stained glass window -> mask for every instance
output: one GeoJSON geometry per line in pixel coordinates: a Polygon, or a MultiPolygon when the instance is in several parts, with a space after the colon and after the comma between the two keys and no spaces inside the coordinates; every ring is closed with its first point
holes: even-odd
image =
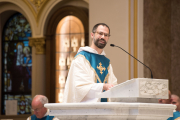
{"type": "Polygon", "coordinates": [[[85,38],[84,27],[81,21],[77,17],[73,16],[67,16],[63,18],[59,23],[56,30],[56,103],[60,103],[62,102],[65,84],[65,83],[67,76],[71,63],[71,62],[76,54],[77,54],[78,49],[85,46],[85,38]]]}
{"type": "Polygon", "coordinates": [[[18,13],[16,13],[8,19],[3,29],[2,40],[2,61],[2,72],[3,70],[2,77],[2,107],[2,114],[5,114],[6,106],[6,100],[17,100],[17,107],[18,109],[17,114],[30,114],[31,112],[31,100],[32,102],[31,93],[31,80],[32,64],[31,47],[29,46],[29,42],[28,37],[31,37],[31,30],[30,25],[27,20],[22,14],[18,13]]]}

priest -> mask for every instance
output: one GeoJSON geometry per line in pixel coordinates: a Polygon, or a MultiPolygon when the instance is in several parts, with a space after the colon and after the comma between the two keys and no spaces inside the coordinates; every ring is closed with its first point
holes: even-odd
{"type": "Polygon", "coordinates": [[[95,97],[95,95],[108,90],[112,87],[117,84],[117,80],[113,73],[112,67],[110,63],[110,61],[106,56],[105,58],[105,53],[103,49],[106,45],[109,39],[110,35],[110,29],[107,24],[101,23],[97,23],[93,28],[91,35],[92,43],[90,47],[86,46],[87,47],[81,47],[73,60],[67,77],[64,94],[63,101],[65,103],[69,103],[90,102],[106,102],[109,100],[106,98],[102,98],[100,99],[95,97]]]}

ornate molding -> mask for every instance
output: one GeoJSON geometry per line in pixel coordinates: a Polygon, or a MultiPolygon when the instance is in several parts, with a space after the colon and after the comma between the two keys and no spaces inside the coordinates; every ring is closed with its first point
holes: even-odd
{"type": "Polygon", "coordinates": [[[153,80],[151,81],[141,80],[139,84],[140,86],[140,94],[143,95],[155,95],[155,96],[157,95],[162,96],[166,96],[166,95],[168,92],[168,83],[165,81],[159,81],[153,80]]]}
{"type": "Polygon", "coordinates": [[[37,38],[31,38],[30,36],[29,41],[29,46],[33,47],[34,45],[36,49],[36,54],[45,54],[45,37],[37,38]]]}
{"type": "Polygon", "coordinates": [[[45,6],[50,0],[21,0],[26,3],[26,4],[30,9],[34,16],[36,20],[37,25],[38,27],[40,17],[43,10],[45,6]]]}
{"type": "Polygon", "coordinates": [[[46,0],[30,0],[30,1],[35,7],[37,11],[38,12],[40,8],[46,0]]]}

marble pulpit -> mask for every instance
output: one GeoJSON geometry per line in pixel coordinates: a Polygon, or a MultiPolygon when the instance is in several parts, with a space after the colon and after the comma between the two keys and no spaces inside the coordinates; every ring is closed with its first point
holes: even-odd
{"type": "Polygon", "coordinates": [[[158,99],[167,99],[168,97],[168,80],[156,79],[138,78],[136,79],[132,79],[125,82],[117,85],[112,88],[108,91],[104,92],[100,94],[96,94],[97,99],[98,98],[110,98],[110,102],[87,103],[52,103],[44,104],[46,105],[44,106],[50,110],[49,115],[57,117],[60,120],[167,120],[168,118],[173,116],[173,111],[176,107],[175,105],[167,104],[160,104],[158,103],[158,99]]]}

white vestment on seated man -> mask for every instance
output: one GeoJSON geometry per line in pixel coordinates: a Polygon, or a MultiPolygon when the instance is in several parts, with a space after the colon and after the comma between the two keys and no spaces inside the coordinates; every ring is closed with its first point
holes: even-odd
{"type": "MultiPolygon", "coordinates": [[[[87,58],[80,56],[76,56],[78,57],[75,57],[71,64],[71,66],[67,77],[64,94],[63,98],[63,102],[66,103],[70,103],[89,102],[98,102],[101,100],[97,98],[95,98],[95,94],[103,92],[103,84],[105,83],[98,83],[94,82],[97,81],[95,75],[96,74],[94,70],[86,59],[87,58]]],[[[115,85],[117,84],[117,80],[113,73],[112,67],[110,63],[108,73],[109,74],[107,83],[113,84],[115,85]]],[[[78,52],[85,51],[92,53],[97,54],[99,53],[95,50],[89,47],[81,47],[78,52]]],[[[100,55],[105,55],[105,54],[104,50],[100,55]]]]}

